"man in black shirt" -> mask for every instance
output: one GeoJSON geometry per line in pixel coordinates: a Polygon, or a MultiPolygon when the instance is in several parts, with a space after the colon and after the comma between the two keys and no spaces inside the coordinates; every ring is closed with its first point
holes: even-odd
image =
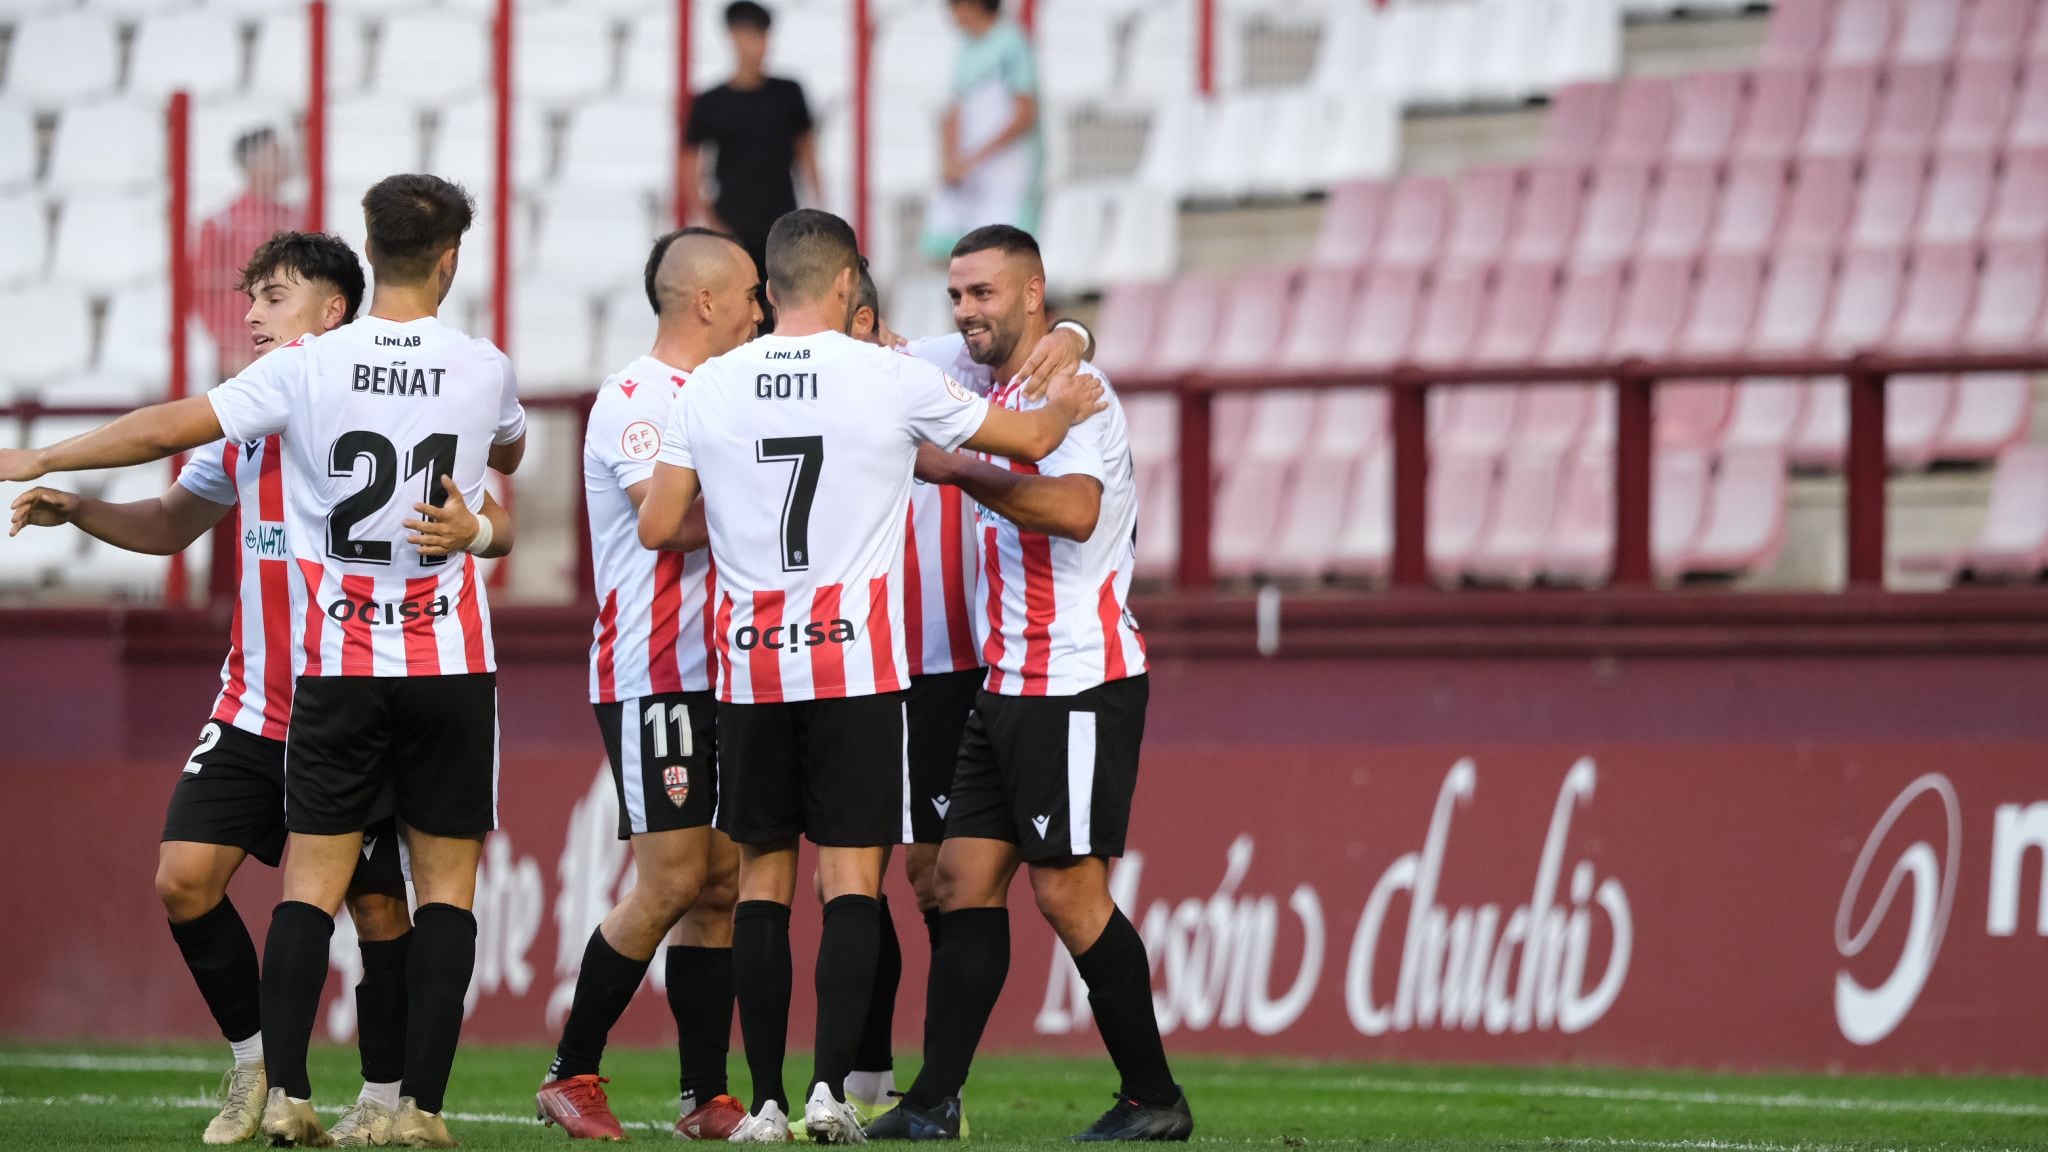
{"type": "Polygon", "coordinates": [[[822,201],[812,120],[801,86],[796,81],[766,76],[764,69],[771,18],[769,12],[754,0],[738,0],[727,7],[724,21],[735,45],[736,69],[731,79],[694,97],[682,142],[682,186],[691,198],[692,221],[736,235],[760,268],[764,268],[767,232],[779,217],[798,207],[792,171],[800,172],[812,203],[822,201]],[[716,200],[706,197],[701,173],[702,151],[707,144],[715,149],[716,200]]]}

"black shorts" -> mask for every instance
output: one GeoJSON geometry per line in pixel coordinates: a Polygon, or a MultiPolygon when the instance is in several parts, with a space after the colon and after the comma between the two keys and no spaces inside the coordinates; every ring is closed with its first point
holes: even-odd
{"type": "Polygon", "coordinates": [[[665,693],[594,705],[619,803],[618,838],[624,840],[639,834],[709,826],[718,801],[716,702],[711,691],[684,693],[665,693]]]}
{"type": "Polygon", "coordinates": [[[985,670],[979,669],[914,677],[907,695],[907,722],[912,843],[937,844],[943,839],[952,786],[965,727],[986,677],[985,670]]]}
{"type": "Polygon", "coordinates": [[[906,841],[909,831],[906,784],[905,691],[869,696],[771,704],[719,704],[718,713],[721,789],[715,825],[739,844],[764,844],[803,835],[819,846],[846,847],[886,846],[906,841]]]}
{"type": "Polygon", "coordinates": [[[288,831],[330,836],[366,829],[391,808],[404,824],[427,834],[447,837],[478,836],[495,829],[498,773],[498,728],[494,673],[413,677],[300,677],[297,681],[286,754],[285,818],[288,831]]]}
{"type": "MultiPolygon", "coordinates": [[[[286,839],[284,772],[286,745],[218,721],[209,721],[176,784],[167,808],[162,840],[237,847],[268,866],[278,866],[286,839]]],[[[387,818],[367,831],[368,851],[357,867],[353,887],[404,894],[405,870],[394,823],[387,818]]]]}
{"type": "Polygon", "coordinates": [[[963,738],[945,836],[996,839],[1016,844],[1026,862],[1076,856],[1117,857],[1123,854],[1138,770],[1149,686],[1146,675],[1106,683],[1071,697],[1016,697],[980,692],[963,738]]]}

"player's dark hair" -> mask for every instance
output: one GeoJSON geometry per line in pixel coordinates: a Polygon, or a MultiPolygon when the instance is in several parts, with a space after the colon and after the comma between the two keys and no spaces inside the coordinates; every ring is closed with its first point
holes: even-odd
{"type": "Polygon", "coordinates": [[[1001,7],[1001,0],[949,0],[949,3],[964,3],[971,4],[980,8],[987,13],[992,15],[1000,13],[1001,7]]]}
{"type": "Polygon", "coordinates": [[[860,261],[855,309],[866,307],[873,313],[877,326],[882,322],[881,303],[878,288],[870,272],[866,258],[862,257],[860,261]]]}
{"type": "Polygon", "coordinates": [[[257,284],[286,272],[305,282],[325,282],[341,293],[345,301],[344,324],[355,320],[365,292],[365,278],[360,261],[345,241],[331,234],[301,231],[279,231],[259,246],[241,270],[238,291],[253,295],[257,284]]]}
{"type": "Polygon", "coordinates": [[[429,174],[403,174],[387,177],[371,187],[361,200],[367,228],[367,259],[381,281],[414,285],[428,278],[443,252],[458,245],[473,221],[474,202],[462,186],[429,174]]]}
{"type": "Polygon", "coordinates": [[[997,250],[1007,255],[1028,255],[1042,258],[1039,244],[1029,232],[1010,225],[996,224],[974,229],[962,237],[951,250],[951,258],[958,258],[982,251],[997,250]]]}
{"type": "Polygon", "coordinates": [[[736,237],[724,231],[697,226],[690,226],[673,230],[661,236],[655,241],[645,266],[643,278],[646,296],[654,313],[659,316],[662,310],[657,288],[658,272],[670,247],[681,238],[695,236],[714,237],[744,248],[736,237]]]}
{"type": "Polygon", "coordinates": [[[257,149],[276,140],[276,131],[270,126],[260,126],[240,134],[236,139],[233,146],[234,160],[239,167],[246,167],[257,149]]]}
{"type": "Polygon", "coordinates": [[[817,299],[827,292],[840,272],[858,269],[861,260],[854,231],[843,218],[817,209],[798,209],[781,216],[770,229],[766,245],[767,280],[779,306],[817,299]]]}
{"type": "Polygon", "coordinates": [[[772,16],[766,8],[753,0],[737,0],[727,6],[724,17],[725,25],[729,30],[743,28],[765,33],[772,27],[772,16]]]}

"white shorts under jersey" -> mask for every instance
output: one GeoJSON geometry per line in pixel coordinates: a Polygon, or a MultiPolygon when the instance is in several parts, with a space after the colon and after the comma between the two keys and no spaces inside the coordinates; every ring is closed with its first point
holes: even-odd
{"type": "MultiPolygon", "coordinates": [[[[1103,486],[1097,528],[1085,543],[1020,531],[1012,522],[985,508],[980,510],[982,569],[979,590],[984,661],[989,669],[986,690],[1008,696],[1071,696],[1110,681],[1140,674],[1147,670],[1143,638],[1127,605],[1134,561],[1136,490],[1126,423],[1120,403],[1100,371],[1084,363],[1082,372],[1104,378],[1109,408],[1071,430],[1060,448],[1034,466],[990,457],[991,462],[1030,475],[1095,477],[1103,486]]],[[[1024,399],[1020,388],[1006,384],[991,394],[991,401],[1017,411],[1039,405],[1024,399]]]]}
{"type": "Polygon", "coordinates": [[[222,670],[222,688],[210,718],[273,741],[285,739],[290,714],[293,677],[290,581],[291,556],[286,541],[283,464],[280,440],[275,436],[245,444],[230,439],[192,452],[178,478],[178,484],[204,500],[236,507],[236,601],[230,624],[230,648],[222,670]]]}
{"type": "MultiPolygon", "coordinates": [[[[954,486],[914,483],[906,527],[902,572],[909,669],[913,677],[979,669],[983,664],[972,621],[980,561],[975,503],[954,486]]],[[[911,342],[903,351],[936,366],[980,396],[989,394],[993,373],[967,355],[964,339],[956,334],[911,342]]]]}
{"type": "Polygon", "coordinates": [[[584,449],[584,482],[599,612],[592,635],[590,689],[593,703],[612,703],[658,693],[709,691],[711,687],[711,591],[714,574],[708,549],[687,553],[648,551],[638,541],[638,516],[626,490],[652,476],[675,397],[689,374],[644,355],[604,382],[590,414],[584,449]]]}
{"type": "Polygon", "coordinates": [[[888,577],[900,560],[916,450],[920,441],[954,449],[978,430],[989,404],[927,363],[830,332],[804,337],[767,336],[700,366],[677,398],[658,458],[698,472],[706,505],[719,594],[714,616],[720,698],[737,704],[849,697],[899,690],[908,684],[901,588],[888,577]]]}
{"type": "Polygon", "coordinates": [[[407,540],[415,503],[445,500],[439,477],[451,474],[470,509],[481,509],[489,449],[521,438],[525,424],[510,363],[497,347],[428,318],[402,323],[367,317],[324,335],[302,338],[270,353],[209,394],[228,440],[250,441],[281,434],[285,452],[287,535],[294,559],[292,589],[295,671],[308,676],[422,676],[495,671],[487,602],[472,556],[424,557],[407,540]]]}

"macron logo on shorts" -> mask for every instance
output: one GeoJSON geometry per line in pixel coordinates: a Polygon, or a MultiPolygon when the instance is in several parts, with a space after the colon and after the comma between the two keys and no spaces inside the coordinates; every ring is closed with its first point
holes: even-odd
{"type": "Polygon", "coordinates": [[[1033,825],[1041,839],[1045,838],[1049,825],[1050,815],[1035,815],[1030,818],[1033,825]]]}

